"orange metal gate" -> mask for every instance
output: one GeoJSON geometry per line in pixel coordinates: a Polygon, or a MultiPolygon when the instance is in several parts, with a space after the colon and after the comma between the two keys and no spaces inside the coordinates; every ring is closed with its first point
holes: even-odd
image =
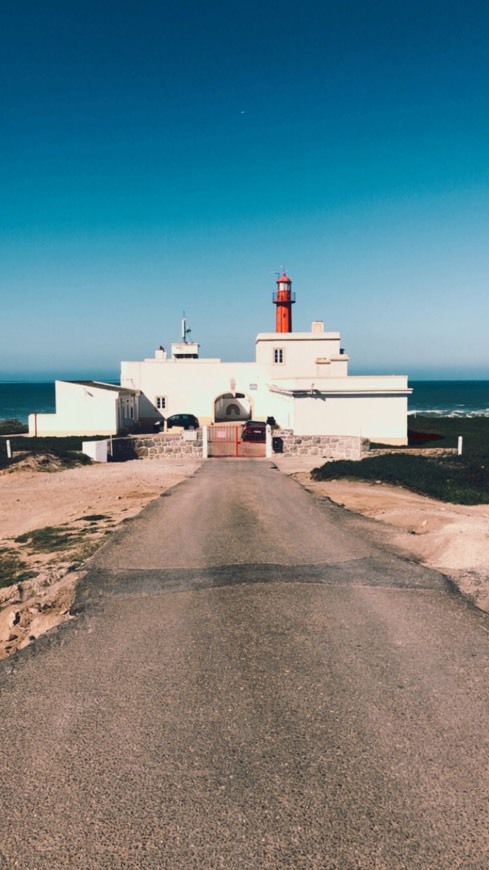
{"type": "Polygon", "coordinates": [[[266,453],[266,445],[264,440],[243,440],[242,436],[244,425],[217,424],[208,427],[208,457],[245,457],[254,458],[265,457],[266,453]]]}

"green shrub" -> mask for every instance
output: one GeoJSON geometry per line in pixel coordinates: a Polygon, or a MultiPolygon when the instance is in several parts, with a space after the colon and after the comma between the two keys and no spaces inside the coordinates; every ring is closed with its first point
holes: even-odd
{"type": "Polygon", "coordinates": [[[76,435],[74,436],[63,436],[15,437],[10,439],[13,451],[28,451],[32,453],[44,453],[50,450],[54,451],[58,456],[64,451],[81,451],[83,441],[99,440],[107,436],[97,436],[89,437],[76,435]]]}
{"type": "Polygon", "coordinates": [[[489,503],[489,469],[473,461],[466,461],[461,457],[452,457],[441,459],[398,453],[368,458],[358,462],[345,460],[328,463],[312,471],[313,480],[326,480],[345,478],[372,481],[380,481],[391,484],[404,486],[416,492],[452,503],[468,504],[489,503]]]}

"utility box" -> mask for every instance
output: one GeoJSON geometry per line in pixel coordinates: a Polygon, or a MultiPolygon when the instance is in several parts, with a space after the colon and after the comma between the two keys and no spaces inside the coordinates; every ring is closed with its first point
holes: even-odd
{"type": "Polygon", "coordinates": [[[94,461],[99,462],[108,462],[108,440],[101,440],[99,441],[90,441],[82,442],[82,452],[88,456],[94,461]]]}

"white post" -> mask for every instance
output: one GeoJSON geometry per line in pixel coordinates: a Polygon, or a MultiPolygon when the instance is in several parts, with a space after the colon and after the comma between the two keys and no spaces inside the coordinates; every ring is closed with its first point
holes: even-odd
{"type": "Polygon", "coordinates": [[[7,459],[11,459],[12,457],[11,444],[9,439],[7,439],[6,442],[7,459]]]}
{"type": "Polygon", "coordinates": [[[112,435],[110,435],[109,438],[109,454],[112,459],[113,456],[113,450],[112,435]]]}
{"type": "Polygon", "coordinates": [[[271,459],[273,454],[272,445],[272,431],[271,426],[267,424],[266,429],[266,458],[271,459]]]}
{"type": "Polygon", "coordinates": [[[458,436],[458,455],[460,456],[462,455],[463,445],[463,436],[458,436]]]}
{"type": "Polygon", "coordinates": [[[202,427],[202,453],[203,459],[208,459],[208,426],[206,425],[202,427]]]}

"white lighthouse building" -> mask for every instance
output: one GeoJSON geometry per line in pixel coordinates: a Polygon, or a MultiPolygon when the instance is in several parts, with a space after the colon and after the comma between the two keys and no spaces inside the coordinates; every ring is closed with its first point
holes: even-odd
{"type": "Polygon", "coordinates": [[[182,339],[172,344],[170,354],[160,347],[151,358],[121,362],[120,386],[91,382],[56,382],[56,415],[30,415],[30,434],[116,434],[124,430],[143,431],[152,428],[155,423],[175,414],[193,413],[202,425],[251,419],[265,420],[272,416],[281,428],[291,430],[298,435],[323,435],[358,436],[382,443],[400,445],[407,443],[407,403],[409,392],[407,375],[379,376],[352,376],[348,374],[348,358],[341,346],[340,332],[326,331],[323,321],[314,321],[309,332],[293,332],[292,327],[292,309],[295,299],[290,278],[284,273],[278,278],[273,300],[276,307],[276,331],[259,333],[256,338],[255,360],[248,362],[224,362],[219,359],[201,357],[199,343],[190,340],[185,318],[182,323],[182,339]]]}

